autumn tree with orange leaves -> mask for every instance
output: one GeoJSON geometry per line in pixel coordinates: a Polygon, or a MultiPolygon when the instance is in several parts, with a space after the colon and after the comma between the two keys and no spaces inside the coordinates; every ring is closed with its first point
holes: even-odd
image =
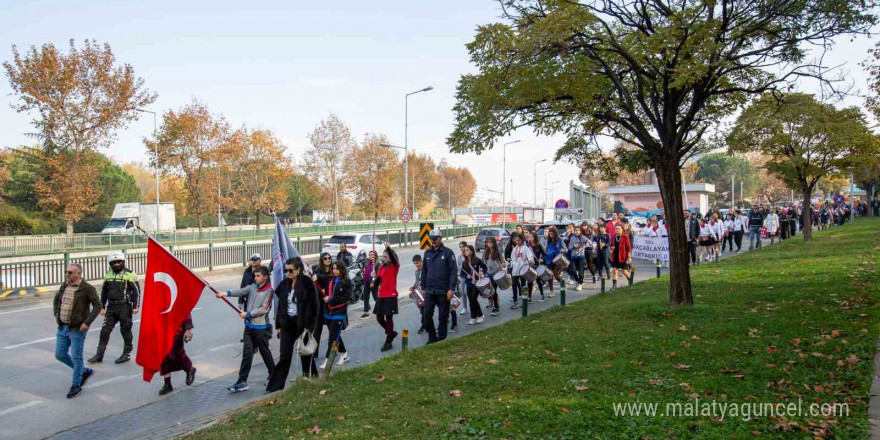
{"type": "Polygon", "coordinates": [[[217,165],[227,152],[229,145],[229,125],[223,116],[212,114],[205,104],[195,100],[178,111],[168,110],[162,117],[162,123],[153,139],[143,140],[153,161],[157,153],[159,168],[164,175],[176,176],[183,179],[187,193],[187,214],[198,218],[199,229],[203,228],[203,217],[215,214],[217,207],[217,165]]]}
{"type": "Polygon", "coordinates": [[[344,168],[346,172],[349,194],[354,203],[355,207],[367,215],[372,215],[377,222],[379,213],[395,212],[395,195],[397,175],[401,173],[400,164],[396,155],[391,149],[383,147],[379,144],[390,142],[384,134],[367,134],[361,144],[353,148],[350,155],[346,157],[344,168]]]}
{"type": "Polygon", "coordinates": [[[144,80],[136,76],[132,67],[128,64],[118,65],[109,45],[87,39],[80,48],[70,39],[68,53],[62,53],[51,42],[38,47],[33,46],[22,56],[16,46],[12,47],[13,59],[3,63],[13,94],[20,100],[10,106],[18,112],[36,113],[32,123],[38,132],[34,134],[42,140],[45,157],[44,179],[36,184],[39,205],[63,217],[67,225],[67,233],[72,235],[74,223],[95,210],[100,196],[95,180],[97,165],[87,153],[109,146],[115,139],[116,132],[138,118],[137,108],[147,106],[155,101],[156,95],[144,87],[144,80]]]}
{"type": "MultiPolygon", "coordinates": [[[[469,205],[473,197],[476,192],[477,186],[475,179],[469,170],[465,168],[444,167],[437,172],[437,180],[436,195],[439,207],[448,210],[452,208],[469,205]]],[[[449,215],[452,216],[451,210],[449,215]]]]}
{"type": "Polygon", "coordinates": [[[253,214],[256,219],[256,228],[260,227],[260,217],[262,213],[285,210],[288,206],[287,188],[284,181],[291,172],[290,161],[285,154],[286,148],[280,140],[269,130],[252,130],[245,128],[240,128],[231,135],[226,152],[222,157],[221,170],[226,170],[226,177],[232,182],[231,193],[234,208],[238,211],[253,214]]]}

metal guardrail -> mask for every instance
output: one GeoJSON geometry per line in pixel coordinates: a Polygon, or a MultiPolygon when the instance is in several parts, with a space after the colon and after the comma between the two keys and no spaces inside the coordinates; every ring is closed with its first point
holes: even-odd
{"type": "MultiPolygon", "coordinates": [[[[77,263],[82,266],[84,279],[90,281],[102,279],[108,270],[106,256],[77,256],[68,252],[61,258],[54,258],[43,260],[0,264],[0,275],[5,289],[26,289],[45,286],[60,286],[64,281],[64,272],[69,263],[77,263]]],[[[262,242],[256,243],[244,240],[219,243],[210,243],[192,246],[182,249],[170,246],[170,250],[188,267],[194,270],[204,269],[212,270],[216,267],[238,265],[245,266],[249,255],[256,253],[263,255],[271,255],[271,243],[262,242]]],[[[379,238],[397,247],[418,242],[418,231],[410,230],[408,240],[403,230],[376,231],[379,238]]],[[[300,238],[291,238],[301,255],[312,255],[319,254],[323,248],[324,236],[300,238]]],[[[127,266],[136,273],[145,274],[147,260],[146,247],[124,250],[127,257],[127,266]]],[[[448,239],[475,235],[484,227],[498,227],[490,225],[477,225],[475,226],[456,226],[443,228],[444,237],[448,239]]]]}
{"type": "MultiPolygon", "coordinates": [[[[30,256],[44,254],[58,254],[66,252],[93,251],[142,247],[146,245],[146,237],[141,234],[81,234],[67,235],[60,234],[56,235],[28,236],[0,236],[0,257],[9,257],[30,256]]],[[[271,239],[274,231],[274,224],[268,223],[266,228],[247,230],[224,230],[178,231],[154,235],[163,245],[168,246],[250,240],[271,239]]],[[[287,228],[288,234],[292,237],[308,235],[329,234],[348,232],[364,232],[373,230],[373,224],[356,224],[352,225],[339,225],[292,227],[287,228]]],[[[375,229],[392,229],[405,227],[399,222],[375,223],[375,229]]],[[[451,220],[426,220],[441,226],[451,224],[451,220]]]]}

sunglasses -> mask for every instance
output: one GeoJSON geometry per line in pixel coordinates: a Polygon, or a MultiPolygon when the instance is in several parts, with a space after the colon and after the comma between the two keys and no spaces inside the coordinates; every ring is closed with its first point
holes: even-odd
{"type": "Polygon", "coordinates": [[[322,259],[326,261],[331,260],[331,257],[325,257],[326,258],[322,259]]]}
{"type": "Polygon", "coordinates": [[[71,271],[66,271],[66,274],[69,275],[75,274],[77,272],[71,271]]]}
{"type": "Polygon", "coordinates": [[[286,269],[286,273],[294,273],[295,269],[286,269]]]}

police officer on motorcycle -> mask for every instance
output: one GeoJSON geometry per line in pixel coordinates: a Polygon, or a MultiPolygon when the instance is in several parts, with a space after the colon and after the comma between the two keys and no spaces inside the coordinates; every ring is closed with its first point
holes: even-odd
{"type": "Polygon", "coordinates": [[[120,325],[120,329],[124,342],[123,354],[114,362],[120,364],[130,360],[130,354],[133,348],[132,323],[132,315],[138,313],[139,307],[140,289],[137,275],[125,266],[125,254],[120,251],[114,251],[109,254],[107,259],[110,269],[105,276],[101,293],[101,300],[103,308],[100,312],[104,317],[97,353],[87,361],[91,363],[102,363],[105,350],[111,334],[118,321],[120,325]]]}

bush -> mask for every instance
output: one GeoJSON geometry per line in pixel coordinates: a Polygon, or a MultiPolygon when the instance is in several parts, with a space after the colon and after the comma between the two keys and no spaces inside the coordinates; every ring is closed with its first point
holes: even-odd
{"type": "Polygon", "coordinates": [[[55,234],[60,232],[64,225],[60,219],[48,217],[38,213],[29,213],[10,205],[0,207],[0,235],[21,235],[44,234],[55,234]]]}

